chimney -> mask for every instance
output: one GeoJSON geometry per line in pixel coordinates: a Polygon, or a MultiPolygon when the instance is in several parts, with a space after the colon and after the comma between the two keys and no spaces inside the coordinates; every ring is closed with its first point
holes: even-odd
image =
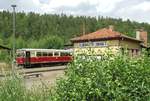
{"type": "Polygon", "coordinates": [[[109,25],[109,30],[114,31],[114,26],[113,25],[109,25]]]}
{"type": "Polygon", "coordinates": [[[138,30],[136,30],[136,39],[140,40],[140,31],[138,30]]]}
{"type": "Polygon", "coordinates": [[[147,46],[147,32],[142,29],[138,29],[140,30],[136,30],[136,39],[143,41],[143,45],[147,46]]]}

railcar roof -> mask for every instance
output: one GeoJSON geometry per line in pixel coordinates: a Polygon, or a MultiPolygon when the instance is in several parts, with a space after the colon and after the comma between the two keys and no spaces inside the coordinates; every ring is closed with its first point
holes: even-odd
{"type": "Polygon", "coordinates": [[[70,49],[69,50],[67,49],[68,50],[62,49],[35,49],[27,48],[23,48],[21,49],[17,49],[17,51],[32,51],[45,52],[55,52],[53,51],[62,52],[72,52],[74,50],[70,49]]]}

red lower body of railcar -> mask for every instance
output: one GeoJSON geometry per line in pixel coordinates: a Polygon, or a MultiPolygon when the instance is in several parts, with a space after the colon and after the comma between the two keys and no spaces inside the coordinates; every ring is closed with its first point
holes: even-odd
{"type": "Polygon", "coordinates": [[[44,57],[34,57],[26,58],[22,57],[16,58],[16,61],[18,65],[25,65],[27,63],[32,65],[33,64],[37,64],[52,63],[62,63],[71,62],[72,60],[72,56],[62,56],[50,57],[46,57],[42,56],[44,57]]]}

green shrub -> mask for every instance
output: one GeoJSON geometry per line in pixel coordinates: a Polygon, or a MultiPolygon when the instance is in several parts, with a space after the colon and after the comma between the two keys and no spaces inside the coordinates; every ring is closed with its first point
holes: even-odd
{"type": "Polygon", "coordinates": [[[66,77],[59,80],[58,80],[55,93],[54,92],[53,100],[58,101],[110,101],[145,101],[150,100],[150,58],[146,56],[144,56],[133,58],[125,56],[120,55],[112,57],[107,56],[109,57],[107,59],[99,60],[95,58],[90,58],[86,55],[84,59],[82,57],[82,60],[79,56],[75,57],[75,60],[68,66],[68,70],[66,72],[66,77]]]}

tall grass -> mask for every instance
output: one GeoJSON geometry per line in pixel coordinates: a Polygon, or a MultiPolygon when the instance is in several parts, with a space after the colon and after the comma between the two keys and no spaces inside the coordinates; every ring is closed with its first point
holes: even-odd
{"type": "Polygon", "coordinates": [[[49,101],[51,93],[50,94],[50,90],[49,88],[45,88],[44,86],[39,87],[35,88],[37,87],[33,87],[30,89],[26,89],[25,82],[22,76],[14,74],[11,75],[11,76],[3,78],[4,79],[0,81],[0,101],[49,101]]]}

